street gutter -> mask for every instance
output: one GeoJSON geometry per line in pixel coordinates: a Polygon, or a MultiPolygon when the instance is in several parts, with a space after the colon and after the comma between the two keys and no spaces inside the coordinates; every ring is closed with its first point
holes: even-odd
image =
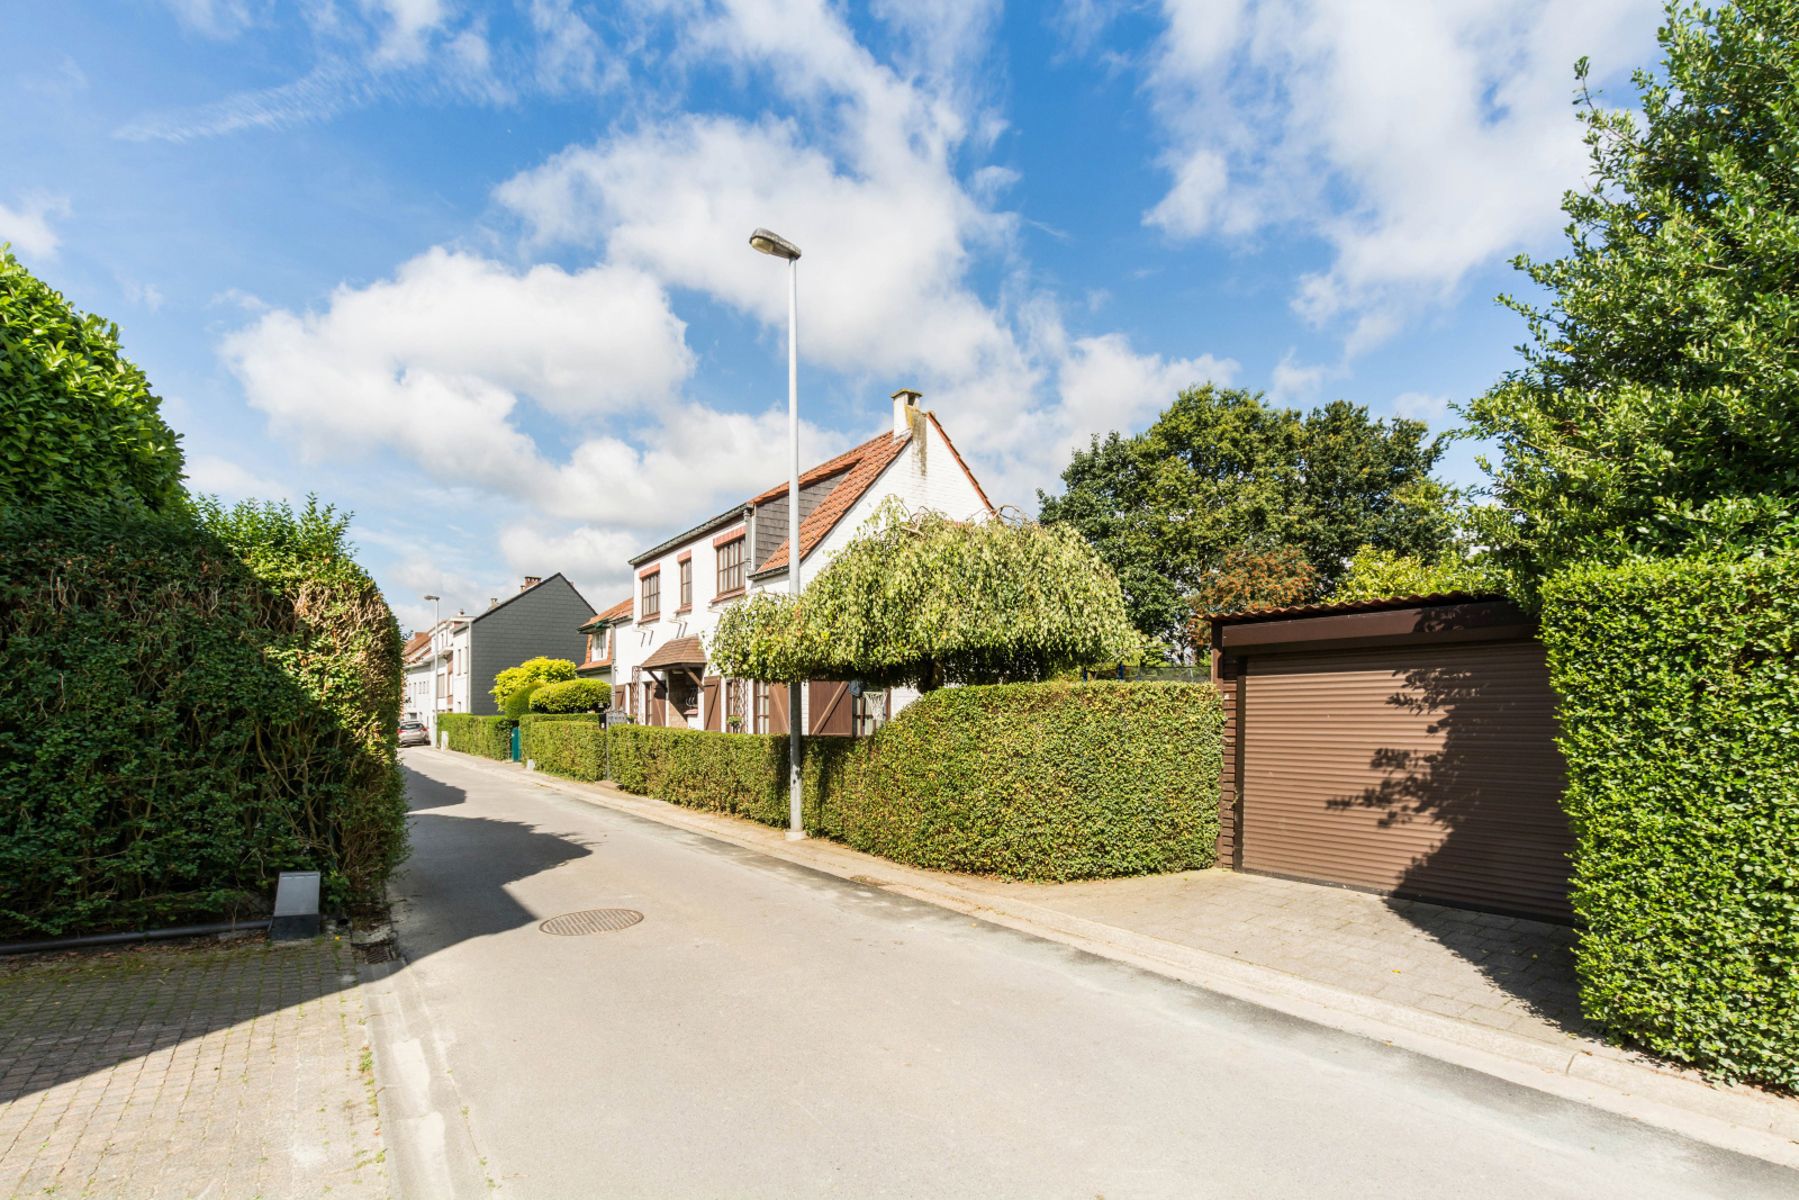
{"type": "MultiPolygon", "coordinates": [[[[582,783],[470,755],[456,754],[458,763],[504,775],[528,774],[536,785],[608,809],[734,845],[1026,933],[1335,1030],[1351,1033],[1647,1124],[1716,1147],[1791,1168],[1799,1168],[1799,1102],[1746,1086],[1718,1087],[1691,1075],[1591,1053],[1576,1044],[1563,1049],[1524,1037],[1436,1015],[1005,896],[970,888],[952,875],[902,865],[823,839],[787,841],[784,831],[725,814],[705,812],[623,792],[607,785],[582,783]]],[[[446,757],[457,752],[432,749],[417,752],[446,757]]]]}

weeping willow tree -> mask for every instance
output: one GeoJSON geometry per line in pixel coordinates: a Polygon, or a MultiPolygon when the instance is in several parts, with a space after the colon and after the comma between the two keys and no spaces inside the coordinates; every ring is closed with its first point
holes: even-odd
{"type": "Polygon", "coordinates": [[[875,687],[908,685],[927,690],[944,684],[1034,680],[1071,667],[1125,661],[1137,654],[1140,642],[1126,614],[1120,585],[1111,570],[1073,529],[1022,521],[961,522],[932,511],[911,513],[894,497],[885,502],[867,526],[807,587],[797,602],[785,595],[759,594],[727,610],[707,647],[713,669],[721,674],[769,682],[858,678],[875,687]]]}

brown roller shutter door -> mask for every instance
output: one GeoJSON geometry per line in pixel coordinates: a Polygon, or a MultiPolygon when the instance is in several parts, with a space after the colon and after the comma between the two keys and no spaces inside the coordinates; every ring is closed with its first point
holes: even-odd
{"type": "Polygon", "coordinates": [[[1242,755],[1241,863],[1243,868],[1497,910],[1566,919],[1569,829],[1560,805],[1564,767],[1555,745],[1554,701],[1540,644],[1530,640],[1506,642],[1255,656],[1240,682],[1242,755]]]}

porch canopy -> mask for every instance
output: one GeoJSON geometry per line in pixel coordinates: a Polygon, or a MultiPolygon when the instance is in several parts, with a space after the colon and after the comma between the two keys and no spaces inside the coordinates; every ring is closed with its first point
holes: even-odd
{"type": "Polygon", "coordinates": [[[685,668],[696,674],[702,671],[707,661],[707,657],[698,636],[689,636],[671,640],[656,649],[642,664],[643,670],[665,672],[671,668],[685,668]]]}

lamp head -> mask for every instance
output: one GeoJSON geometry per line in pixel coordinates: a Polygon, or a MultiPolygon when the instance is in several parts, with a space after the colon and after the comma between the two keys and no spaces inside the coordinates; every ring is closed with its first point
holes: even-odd
{"type": "Polygon", "coordinates": [[[757,228],[749,238],[750,245],[759,252],[791,261],[801,258],[801,250],[788,240],[764,228],[757,228]]]}

